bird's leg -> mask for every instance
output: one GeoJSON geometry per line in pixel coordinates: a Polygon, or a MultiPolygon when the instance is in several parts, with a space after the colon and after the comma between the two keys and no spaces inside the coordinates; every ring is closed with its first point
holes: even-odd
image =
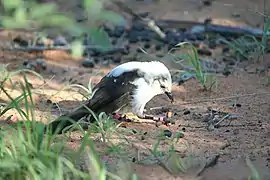
{"type": "Polygon", "coordinates": [[[119,120],[128,121],[139,123],[154,123],[156,122],[151,119],[144,118],[140,118],[139,116],[134,114],[131,112],[128,113],[126,113],[119,115],[121,114],[115,113],[113,114],[115,115],[113,115],[115,119],[119,120]]]}
{"type": "Polygon", "coordinates": [[[129,121],[137,123],[154,123],[161,122],[163,124],[168,124],[168,122],[166,118],[166,116],[158,116],[147,114],[138,114],[136,115],[130,112],[130,113],[121,114],[119,113],[113,113],[113,118],[117,120],[129,121]]]}
{"type": "Polygon", "coordinates": [[[168,123],[167,120],[166,116],[158,116],[146,114],[142,114],[144,115],[139,115],[137,116],[141,119],[146,119],[151,120],[155,122],[161,122],[163,124],[167,124],[168,123]]]}
{"type": "Polygon", "coordinates": [[[119,120],[121,119],[122,115],[123,114],[117,113],[112,113],[114,119],[119,120]]]}

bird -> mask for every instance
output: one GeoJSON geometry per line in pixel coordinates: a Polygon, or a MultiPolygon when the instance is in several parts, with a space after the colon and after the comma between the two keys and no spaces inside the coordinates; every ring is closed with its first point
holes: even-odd
{"type": "Polygon", "coordinates": [[[124,114],[130,112],[139,118],[146,119],[146,115],[144,113],[145,106],[154,96],[161,94],[166,94],[170,101],[174,103],[174,98],[172,92],[172,78],[169,69],[165,65],[165,64],[159,61],[130,61],[119,65],[114,68],[103,77],[93,88],[91,97],[81,106],[59,117],[47,125],[47,129],[49,126],[54,134],[57,128],[60,131],[66,127],[72,125],[71,121],[63,120],[67,118],[71,119],[76,122],[82,118],[91,114],[88,109],[90,109],[96,114],[103,112],[107,114],[120,113],[124,114]]]}

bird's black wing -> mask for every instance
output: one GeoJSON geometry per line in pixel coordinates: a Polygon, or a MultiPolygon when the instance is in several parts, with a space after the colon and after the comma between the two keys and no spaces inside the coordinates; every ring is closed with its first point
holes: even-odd
{"type": "Polygon", "coordinates": [[[72,125],[72,122],[66,118],[71,119],[76,122],[80,120],[83,117],[89,115],[90,111],[84,107],[86,106],[94,112],[98,115],[100,112],[111,113],[124,106],[128,105],[132,99],[133,90],[137,88],[136,85],[132,84],[135,79],[143,77],[143,74],[137,69],[123,73],[119,76],[115,77],[110,77],[104,76],[101,80],[93,89],[94,94],[91,99],[84,103],[85,106],[81,106],[76,109],[71,111],[64,115],[59,117],[48,125],[53,133],[58,129],[58,133],[66,127],[72,125]]]}
{"type": "Polygon", "coordinates": [[[99,83],[97,84],[93,90],[94,94],[90,100],[88,102],[87,106],[97,113],[103,111],[107,113],[111,113],[116,110],[120,108],[124,105],[129,104],[131,100],[131,96],[135,87],[137,86],[129,82],[133,82],[136,79],[141,77],[142,75],[137,71],[139,70],[135,70],[133,71],[125,72],[119,76],[117,77],[106,77],[108,76],[103,77],[99,83]]]}

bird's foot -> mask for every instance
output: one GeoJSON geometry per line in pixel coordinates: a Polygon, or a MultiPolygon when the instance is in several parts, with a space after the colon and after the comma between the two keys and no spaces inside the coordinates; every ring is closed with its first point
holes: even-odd
{"type": "Polygon", "coordinates": [[[148,119],[154,121],[156,123],[160,122],[161,123],[167,125],[169,122],[166,116],[161,116],[149,115],[145,114],[141,116],[138,117],[141,119],[148,119]]]}
{"type": "Polygon", "coordinates": [[[148,118],[144,116],[138,116],[132,113],[127,113],[124,115],[126,119],[136,123],[154,123],[156,122],[152,119],[154,118],[148,118]]]}
{"type": "Polygon", "coordinates": [[[122,114],[114,113],[113,115],[114,119],[122,121],[125,121],[139,123],[157,123],[159,122],[166,125],[171,122],[168,121],[166,116],[159,116],[149,115],[143,114],[145,115],[140,115],[138,116],[132,113],[128,113],[122,114]]]}

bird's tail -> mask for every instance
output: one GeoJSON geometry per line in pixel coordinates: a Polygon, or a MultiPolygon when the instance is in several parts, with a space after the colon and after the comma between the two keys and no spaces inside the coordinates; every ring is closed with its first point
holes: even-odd
{"type": "Polygon", "coordinates": [[[47,125],[46,126],[45,130],[48,131],[46,130],[52,131],[50,132],[54,134],[57,133],[61,133],[63,129],[64,129],[69,126],[70,126],[74,123],[79,121],[82,118],[90,114],[91,114],[88,109],[84,106],[80,106],[80,107],[59,117],[58,118],[47,125]]]}

